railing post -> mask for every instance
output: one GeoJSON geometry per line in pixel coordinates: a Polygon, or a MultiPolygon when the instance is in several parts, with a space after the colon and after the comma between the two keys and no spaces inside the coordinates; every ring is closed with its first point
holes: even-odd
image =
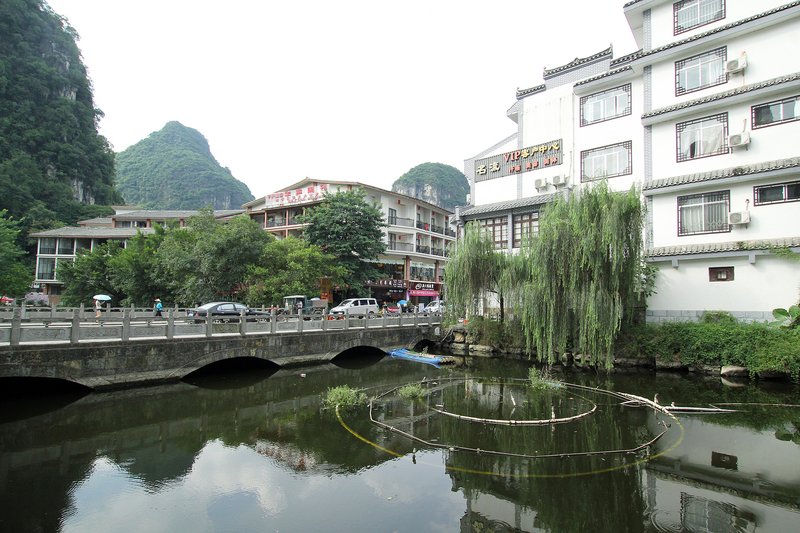
{"type": "Polygon", "coordinates": [[[176,309],[172,308],[167,311],[167,315],[166,336],[168,340],[172,340],[174,338],[175,330],[175,319],[176,309]]]}
{"type": "Polygon", "coordinates": [[[212,337],[213,329],[213,325],[212,315],[210,311],[210,310],[207,312],[205,326],[206,324],[205,332],[205,336],[208,337],[212,337]]]}
{"type": "MultiPolygon", "coordinates": [[[[85,319],[85,310],[84,305],[85,304],[81,303],[78,309],[80,314],[80,318],[83,319],[85,319]]],[[[73,311],[74,313],[74,308],[73,311]]]]}
{"type": "Polygon", "coordinates": [[[277,317],[276,310],[273,306],[270,311],[270,333],[273,334],[276,332],[276,327],[277,317]]]}
{"type": "Polygon", "coordinates": [[[240,313],[239,330],[239,334],[242,336],[246,336],[247,324],[245,311],[241,309],[240,313]]]}
{"type": "Polygon", "coordinates": [[[303,317],[303,313],[302,309],[298,309],[298,321],[297,332],[302,334],[303,330],[303,321],[304,323],[303,317]]]}
{"type": "Polygon", "coordinates": [[[10,343],[12,346],[19,345],[21,338],[21,327],[22,319],[21,314],[22,310],[14,308],[12,316],[10,338],[10,343]]]}
{"type": "Polygon", "coordinates": [[[419,319],[417,307],[415,305],[414,312],[414,326],[417,327],[418,327],[419,323],[419,319]]]}
{"type": "Polygon", "coordinates": [[[345,309],[344,318],[344,330],[348,330],[350,324],[349,309],[345,309]]]}
{"type": "Polygon", "coordinates": [[[130,337],[131,325],[131,319],[129,310],[127,308],[123,308],[122,327],[122,336],[121,341],[128,341],[130,337]]]}
{"type": "MultiPolygon", "coordinates": [[[[70,343],[75,344],[79,342],[80,338],[81,312],[81,310],[77,309],[73,309],[73,315],[71,323],[70,334],[70,343]]],[[[83,307],[81,304],[81,308],[83,307]]]]}
{"type": "Polygon", "coordinates": [[[23,299],[20,310],[21,314],[21,318],[25,318],[26,316],[27,307],[26,305],[26,301],[23,299]]]}
{"type": "Polygon", "coordinates": [[[326,307],[323,311],[322,318],[322,331],[327,331],[328,327],[327,323],[329,319],[329,315],[326,307]]]}

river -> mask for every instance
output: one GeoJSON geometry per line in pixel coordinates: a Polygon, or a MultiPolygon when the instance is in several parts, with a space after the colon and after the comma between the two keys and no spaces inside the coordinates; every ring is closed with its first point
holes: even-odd
{"type": "Polygon", "coordinates": [[[437,369],[425,364],[356,355],[329,365],[273,371],[225,373],[175,384],[78,396],[53,395],[30,402],[4,400],[0,425],[0,532],[177,532],[484,532],[489,531],[608,532],[774,532],[797,531],[800,518],[800,403],[797,384],[737,383],[678,374],[605,374],[571,373],[558,376],[565,385],[538,391],[526,385],[527,365],[501,360],[479,360],[462,367],[437,369]],[[373,401],[371,421],[369,407],[338,411],[323,407],[321,398],[329,388],[342,385],[363,389],[373,401]],[[662,405],[717,407],[735,412],[670,415],[620,397],[620,391],[658,402],[662,405]],[[414,402],[397,394],[396,386],[421,382],[424,398],[414,402]]]}

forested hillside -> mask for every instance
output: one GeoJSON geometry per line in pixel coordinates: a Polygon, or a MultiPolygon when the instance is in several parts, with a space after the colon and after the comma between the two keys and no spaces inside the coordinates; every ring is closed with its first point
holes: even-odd
{"type": "Polygon", "coordinates": [[[233,177],[228,169],[221,166],[212,155],[207,141],[201,133],[178,122],[172,121],[140,142],[117,154],[116,172],[118,188],[125,198],[127,203],[150,209],[197,209],[210,206],[216,209],[236,209],[254,198],[247,186],[233,177]]]}
{"type": "Polygon", "coordinates": [[[424,163],[414,167],[394,182],[391,190],[420,199],[454,212],[455,206],[466,204],[466,197],[469,190],[469,184],[465,175],[455,168],[449,165],[438,163],[424,163]]]}
{"type": "Polygon", "coordinates": [[[23,240],[29,231],[68,224],[112,211],[99,205],[121,203],[122,199],[113,187],[114,155],[106,139],[97,133],[97,122],[103,113],[94,107],[92,88],[76,42],[77,33],[41,0],[1,0],[0,5],[0,210],[7,209],[10,215],[21,221],[20,235],[23,240]]]}

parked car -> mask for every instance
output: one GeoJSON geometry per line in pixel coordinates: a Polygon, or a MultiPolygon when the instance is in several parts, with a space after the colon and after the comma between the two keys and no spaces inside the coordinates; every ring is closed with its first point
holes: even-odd
{"type": "Polygon", "coordinates": [[[238,321],[243,310],[247,321],[254,321],[269,320],[270,314],[269,312],[251,309],[242,304],[233,302],[212,302],[203,305],[196,308],[187,310],[187,317],[197,323],[205,322],[207,316],[210,314],[214,320],[219,319],[226,321],[238,321]]]}
{"type": "Polygon", "coordinates": [[[375,298],[353,298],[345,300],[330,310],[330,315],[345,315],[359,317],[376,317],[379,312],[379,307],[375,298]]]}
{"type": "Polygon", "coordinates": [[[445,311],[445,303],[440,300],[435,300],[424,307],[424,312],[431,314],[443,314],[445,311]]]}

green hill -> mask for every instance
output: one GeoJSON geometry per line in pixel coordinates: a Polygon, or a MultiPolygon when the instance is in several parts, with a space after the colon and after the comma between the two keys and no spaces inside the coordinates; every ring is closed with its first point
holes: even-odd
{"type": "Polygon", "coordinates": [[[228,169],[221,166],[211,154],[207,140],[197,130],[187,127],[176,121],[171,121],[158,131],[118,154],[116,160],[116,179],[118,188],[127,203],[149,209],[198,209],[209,206],[215,209],[236,209],[254,198],[247,186],[233,177],[228,169]]]}
{"type": "Polygon", "coordinates": [[[0,210],[5,209],[16,219],[21,220],[23,232],[74,223],[78,220],[112,212],[106,205],[121,203],[123,198],[114,190],[114,155],[106,139],[97,132],[97,123],[103,113],[94,106],[92,87],[76,43],[77,33],[42,0],[0,0],[0,192],[0,210]]]}
{"type": "Polygon", "coordinates": [[[469,191],[469,184],[465,175],[454,167],[439,163],[424,163],[414,167],[393,183],[392,191],[397,192],[420,199],[454,212],[455,205],[466,205],[466,198],[469,191]]]}

